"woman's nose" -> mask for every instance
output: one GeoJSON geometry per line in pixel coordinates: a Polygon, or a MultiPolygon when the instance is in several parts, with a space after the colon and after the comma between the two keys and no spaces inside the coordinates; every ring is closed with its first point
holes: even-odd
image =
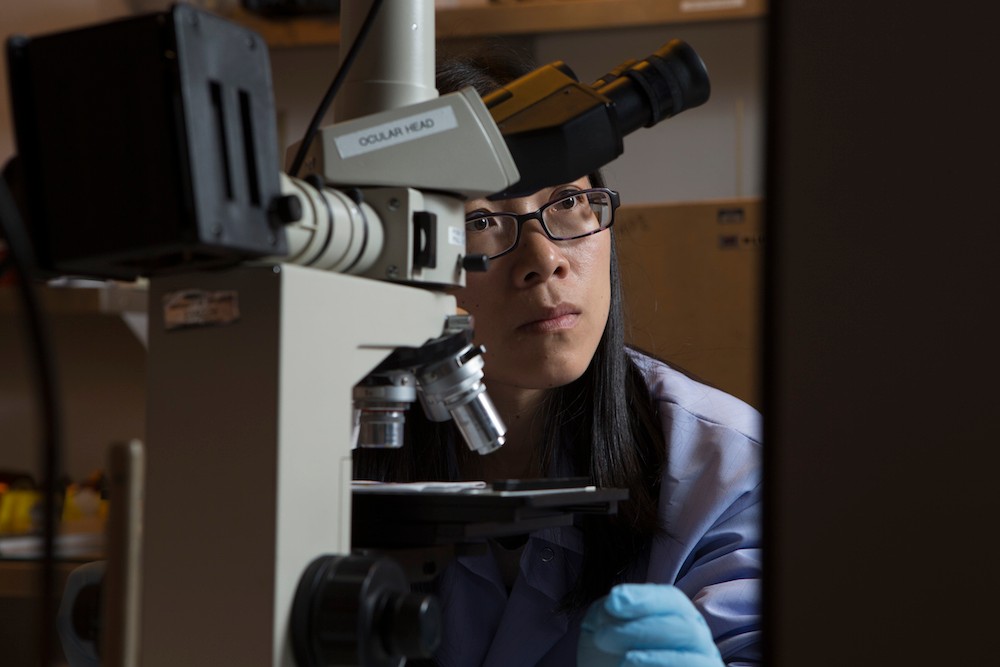
{"type": "Polygon", "coordinates": [[[560,245],[547,237],[538,221],[533,220],[526,223],[522,229],[522,235],[517,249],[512,253],[516,258],[516,263],[514,277],[519,284],[528,285],[565,275],[568,269],[568,263],[560,245]]]}

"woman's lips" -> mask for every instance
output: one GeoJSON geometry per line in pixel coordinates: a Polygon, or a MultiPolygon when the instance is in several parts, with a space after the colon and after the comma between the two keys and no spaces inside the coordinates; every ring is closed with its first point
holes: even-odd
{"type": "Polygon", "coordinates": [[[575,326],[579,319],[580,315],[579,311],[573,308],[564,308],[555,309],[545,314],[540,318],[526,323],[518,327],[521,331],[532,333],[550,333],[569,329],[575,326]]]}

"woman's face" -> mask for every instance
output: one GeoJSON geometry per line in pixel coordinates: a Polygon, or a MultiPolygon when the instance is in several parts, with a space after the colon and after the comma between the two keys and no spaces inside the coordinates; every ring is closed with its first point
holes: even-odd
{"type": "MultiPolygon", "coordinates": [[[[475,341],[485,347],[485,378],[491,393],[501,385],[526,389],[545,389],[568,384],[581,376],[588,366],[605,329],[610,307],[610,268],[611,234],[604,232],[569,241],[552,241],[546,237],[538,220],[529,220],[523,226],[519,244],[512,252],[492,260],[486,273],[468,272],[466,287],[455,291],[459,306],[474,315],[475,341]]],[[[492,212],[529,213],[550,202],[591,186],[586,177],[575,182],[541,190],[527,197],[500,201],[478,199],[467,202],[466,212],[492,212]]]]}

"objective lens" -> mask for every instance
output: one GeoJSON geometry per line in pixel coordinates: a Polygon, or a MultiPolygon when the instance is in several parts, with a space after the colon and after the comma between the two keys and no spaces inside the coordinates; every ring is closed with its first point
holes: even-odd
{"type": "Polygon", "coordinates": [[[483,371],[482,348],[469,345],[458,354],[441,361],[421,368],[417,373],[418,395],[428,417],[435,421],[454,419],[469,448],[481,454],[492,452],[504,444],[506,428],[491,401],[482,383],[483,371]]]}
{"type": "Polygon", "coordinates": [[[451,413],[470,449],[481,454],[487,454],[500,448],[505,442],[505,427],[496,409],[481,383],[479,383],[476,391],[472,398],[466,402],[454,407],[451,413]]]}
{"type": "Polygon", "coordinates": [[[403,371],[396,371],[391,373],[370,375],[355,387],[353,393],[356,423],[356,442],[358,447],[371,448],[399,448],[403,446],[405,412],[416,398],[415,379],[411,373],[403,371]]]}
{"type": "Polygon", "coordinates": [[[370,448],[388,448],[393,449],[402,448],[404,441],[405,407],[396,406],[400,409],[380,409],[370,408],[358,411],[358,424],[357,443],[359,447],[370,448]]]}

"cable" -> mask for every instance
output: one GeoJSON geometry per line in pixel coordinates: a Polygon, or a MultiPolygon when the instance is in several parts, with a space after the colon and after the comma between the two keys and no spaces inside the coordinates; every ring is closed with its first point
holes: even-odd
{"type": "Polygon", "coordinates": [[[305,158],[308,149],[315,137],[324,116],[342,84],[344,79],[366,38],[381,6],[383,0],[373,0],[371,5],[358,34],[341,63],[340,67],[335,76],[315,113],[305,134],[289,170],[289,176],[297,177],[305,158]]]}
{"type": "Polygon", "coordinates": [[[20,293],[27,322],[28,343],[31,357],[36,366],[40,404],[43,422],[44,440],[42,467],[43,547],[41,578],[40,629],[40,665],[45,666],[56,663],[52,648],[55,642],[55,545],[57,508],[55,497],[62,456],[61,422],[57,401],[56,381],[48,330],[44,321],[33,284],[33,271],[31,265],[34,252],[19,212],[5,180],[0,177],[0,232],[6,240],[8,253],[6,264],[17,272],[16,284],[20,293]]]}

